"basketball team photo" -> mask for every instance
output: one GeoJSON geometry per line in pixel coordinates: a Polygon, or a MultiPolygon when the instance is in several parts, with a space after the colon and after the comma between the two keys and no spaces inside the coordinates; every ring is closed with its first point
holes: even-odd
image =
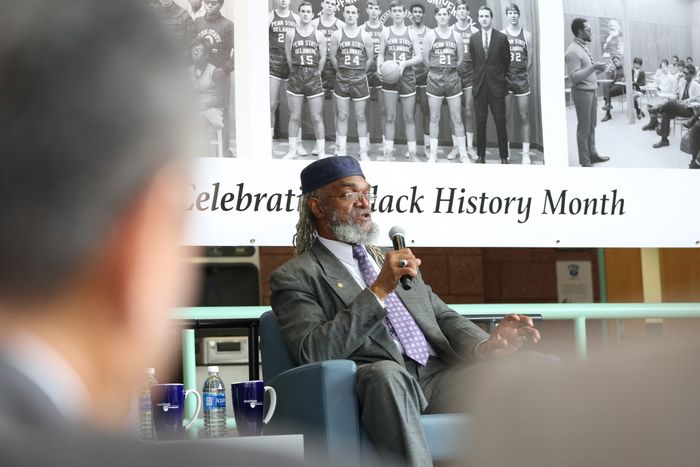
{"type": "Polygon", "coordinates": [[[270,123],[273,160],[314,160],[319,158],[350,155],[361,161],[432,163],[545,165],[541,107],[538,2],[533,0],[479,2],[471,0],[436,2],[428,0],[268,0],[270,123]]]}

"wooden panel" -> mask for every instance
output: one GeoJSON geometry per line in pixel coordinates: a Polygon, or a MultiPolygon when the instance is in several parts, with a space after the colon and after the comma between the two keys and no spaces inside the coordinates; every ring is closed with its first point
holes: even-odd
{"type": "MultiPolygon", "coordinates": [[[[664,249],[659,251],[662,271],[662,293],[664,302],[700,302],[700,249],[664,249]]],[[[669,319],[664,321],[664,337],[671,339],[696,339],[700,332],[700,319],[669,319]]]]}
{"type": "MultiPolygon", "coordinates": [[[[635,249],[610,248],[605,250],[606,274],[608,302],[612,303],[631,302],[643,302],[642,272],[641,268],[640,249],[635,249]]],[[[624,337],[642,337],[646,335],[644,320],[625,320],[624,325],[624,337]]]]}

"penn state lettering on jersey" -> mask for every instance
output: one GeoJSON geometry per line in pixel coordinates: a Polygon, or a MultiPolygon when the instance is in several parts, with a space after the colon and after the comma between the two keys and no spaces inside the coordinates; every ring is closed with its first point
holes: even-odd
{"type": "Polygon", "coordinates": [[[285,53],[285,43],[286,33],[296,27],[298,24],[291,13],[286,17],[280,17],[276,10],[273,10],[273,18],[269,26],[269,46],[271,51],[283,54],[285,53]]]}
{"type": "Polygon", "coordinates": [[[395,34],[391,28],[389,28],[385,46],[384,60],[395,60],[402,61],[411,59],[414,54],[412,42],[409,35],[409,31],[408,27],[403,34],[399,35],[395,34]]]}
{"type": "Polygon", "coordinates": [[[464,62],[472,62],[471,58],[469,54],[469,44],[472,33],[471,26],[468,26],[465,30],[458,27],[456,22],[453,27],[455,31],[459,33],[461,36],[463,44],[464,62]]]}
{"type": "Polygon", "coordinates": [[[298,66],[317,66],[320,59],[320,45],[317,39],[315,30],[312,30],[309,36],[304,36],[296,29],[292,43],[292,64],[298,66]]]}
{"type": "Polygon", "coordinates": [[[368,23],[364,23],[364,29],[370,36],[372,40],[373,46],[373,56],[376,58],[379,52],[380,42],[381,36],[384,26],[380,23],[378,27],[374,28],[370,27],[368,23]]]}
{"type": "Polygon", "coordinates": [[[341,32],[341,38],[338,44],[338,47],[336,55],[338,62],[338,67],[348,69],[365,69],[367,58],[367,54],[364,42],[362,39],[362,33],[359,29],[355,37],[349,37],[344,29],[341,32]]]}
{"type": "Polygon", "coordinates": [[[435,39],[431,46],[429,53],[429,61],[430,67],[441,68],[455,68],[457,65],[458,57],[456,40],[454,36],[454,31],[450,30],[448,38],[441,38],[436,28],[435,33],[435,39]]]}
{"type": "Polygon", "coordinates": [[[514,36],[508,33],[507,28],[505,32],[509,43],[511,56],[510,67],[511,71],[523,71],[527,69],[528,55],[527,41],[525,40],[523,27],[521,28],[519,34],[514,36]]]}

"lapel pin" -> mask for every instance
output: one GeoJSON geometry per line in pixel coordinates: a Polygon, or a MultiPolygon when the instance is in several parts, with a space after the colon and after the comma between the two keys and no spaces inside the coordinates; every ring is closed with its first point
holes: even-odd
{"type": "Polygon", "coordinates": [[[345,285],[341,282],[337,282],[337,284],[336,284],[338,288],[343,288],[344,286],[345,285]]]}

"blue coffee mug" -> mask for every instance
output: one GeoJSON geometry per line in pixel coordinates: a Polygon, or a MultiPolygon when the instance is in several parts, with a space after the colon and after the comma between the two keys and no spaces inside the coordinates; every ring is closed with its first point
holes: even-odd
{"type": "Polygon", "coordinates": [[[264,381],[247,381],[231,384],[233,410],[237,429],[239,436],[258,436],[262,434],[263,426],[269,422],[276,408],[276,393],[274,388],[264,385],[264,381]],[[270,399],[267,415],[264,416],[264,397],[265,393],[269,393],[270,399]]]}
{"type": "Polygon", "coordinates": [[[175,440],[184,438],[184,432],[191,427],[198,415],[201,409],[202,403],[201,397],[197,391],[193,390],[185,390],[183,384],[177,383],[172,383],[168,384],[157,384],[151,385],[151,393],[152,415],[157,438],[164,440],[175,440]],[[192,418],[183,425],[186,397],[192,393],[197,399],[197,408],[192,418]]]}

